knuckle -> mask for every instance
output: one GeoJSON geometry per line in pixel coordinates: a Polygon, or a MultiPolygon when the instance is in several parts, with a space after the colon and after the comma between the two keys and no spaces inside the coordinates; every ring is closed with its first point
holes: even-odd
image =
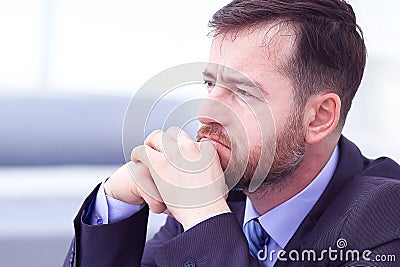
{"type": "Polygon", "coordinates": [[[192,152],[198,152],[198,150],[197,146],[195,142],[190,140],[185,140],[179,143],[178,144],[179,148],[183,151],[192,152]]]}
{"type": "Polygon", "coordinates": [[[178,140],[179,132],[180,132],[180,128],[176,126],[172,126],[167,129],[166,134],[167,134],[173,138],[173,139],[178,140]]]}
{"type": "Polygon", "coordinates": [[[144,142],[144,144],[148,144],[152,142],[161,134],[162,134],[162,130],[155,130],[151,132],[146,138],[144,142]]]}
{"type": "Polygon", "coordinates": [[[180,128],[176,126],[172,126],[168,128],[166,132],[169,133],[173,133],[181,131],[180,130],[180,128]]]}
{"type": "Polygon", "coordinates": [[[199,149],[202,153],[207,152],[216,152],[214,145],[209,141],[203,141],[205,142],[200,142],[198,143],[199,149]]]}
{"type": "Polygon", "coordinates": [[[138,164],[137,170],[136,171],[137,175],[141,177],[148,178],[150,176],[149,169],[142,164],[138,164]]]}
{"type": "Polygon", "coordinates": [[[165,209],[165,205],[162,203],[158,201],[154,200],[152,201],[148,201],[151,203],[148,203],[149,207],[151,211],[158,214],[162,213],[165,209]]]}
{"type": "Polygon", "coordinates": [[[133,177],[132,177],[134,180],[147,178],[149,175],[149,171],[147,167],[146,167],[141,163],[133,163],[132,161],[132,163],[128,165],[129,170],[133,177]]]}
{"type": "Polygon", "coordinates": [[[141,146],[134,147],[131,152],[131,160],[134,161],[135,161],[137,157],[143,150],[143,145],[139,145],[141,146]]]}

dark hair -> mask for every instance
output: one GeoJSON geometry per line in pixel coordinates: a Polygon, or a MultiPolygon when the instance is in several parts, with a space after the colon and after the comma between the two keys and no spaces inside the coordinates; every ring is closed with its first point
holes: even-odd
{"type": "Polygon", "coordinates": [[[235,0],[230,3],[215,13],[208,25],[213,28],[213,36],[244,29],[275,21],[287,22],[296,32],[296,50],[283,66],[283,71],[293,82],[296,99],[297,103],[304,105],[308,98],[313,95],[327,90],[335,93],[340,97],[342,104],[339,125],[342,128],[353,99],[362,79],[366,60],[366,51],[362,31],[356,23],[356,18],[352,7],[344,1],[340,0],[235,0]]]}

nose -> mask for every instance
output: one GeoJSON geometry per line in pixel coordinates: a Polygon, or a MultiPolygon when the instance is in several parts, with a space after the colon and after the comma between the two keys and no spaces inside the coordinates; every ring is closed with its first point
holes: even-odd
{"type": "Polygon", "coordinates": [[[229,97],[230,93],[229,89],[219,86],[215,86],[209,93],[207,98],[204,102],[200,108],[198,112],[198,120],[203,124],[220,123],[218,124],[225,125],[229,124],[230,118],[233,111],[229,106],[229,97]]]}

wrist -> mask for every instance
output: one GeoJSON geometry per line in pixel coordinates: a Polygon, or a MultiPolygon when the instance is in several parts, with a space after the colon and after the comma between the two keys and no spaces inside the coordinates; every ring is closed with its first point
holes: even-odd
{"type": "MultiPolygon", "coordinates": [[[[135,205],[143,204],[145,203],[143,199],[132,192],[131,190],[127,190],[124,188],[124,190],[118,190],[118,185],[117,188],[113,185],[116,184],[111,181],[112,177],[106,181],[103,186],[106,197],[107,196],[120,201],[130,204],[137,204],[135,205]]],[[[124,187],[123,185],[121,186],[124,187]]]]}
{"type": "Polygon", "coordinates": [[[220,199],[219,201],[209,204],[210,205],[194,208],[186,208],[187,210],[183,216],[181,218],[180,222],[182,225],[185,231],[202,222],[208,219],[221,214],[231,212],[231,211],[225,200],[226,199],[220,199]]]}
{"type": "Polygon", "coordinates": [[[114,194],[112,189],[111,188],[109,181],[109,179],[105,181],[103,187],[104,191],[106,195],[115,199],[117,199],[114,194]]]}

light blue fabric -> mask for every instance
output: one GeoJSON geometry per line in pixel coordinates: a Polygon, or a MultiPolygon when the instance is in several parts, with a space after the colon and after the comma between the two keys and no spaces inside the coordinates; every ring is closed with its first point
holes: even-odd
{"type": "Polygon", "coordinates": [[[259,254],[259,251],[263,250],[266,245],[267,247],[269,239],[269,235],[267,233],[263,228],[257,218],[254,218],[246,223],[244,227],[244,232],[246,237],[248,241],[250,251],[253,256],[253,257],[257,258],[259,254]]]}
{"type": "Polygon", "coordinates": [[[301,223],[323,193],[334,174],[339,160],[339,149],[338,144],[327,163],[314,180],[309,185],[296,195],[290,199],[269,211],[261,216],[257,212],[248,198],[246,199],[246,203],[243,227],[251,220],[258,217],[261,224],[270,237],[268,245],[268,255],[273,251],[272,256],[261,262],[264,267],[269,267],[273,266],[277,259],[277,253],[285,247],[298,228],[301,223]]]}
{"type": "Polygon", "coordinates": [[[145,204],[138,205],[134,204],[129,204],[106,195],[103,186],[105,181],[104,180],[98,191],[97,195],[94,209],[90,215],[90,219],[89,221],[91,225],[105,224],[117,222],[127,218],[131,216],[141,210],[145,205],[145,204]]]}

